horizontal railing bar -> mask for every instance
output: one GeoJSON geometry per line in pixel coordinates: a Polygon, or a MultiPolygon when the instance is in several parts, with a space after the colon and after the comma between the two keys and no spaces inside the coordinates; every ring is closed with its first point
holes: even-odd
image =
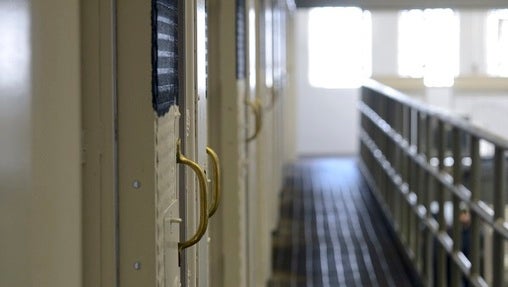
{"type": "Polygon", "coordinates": [[[362,87],[381,94],[391,99],[399,102],[429,116],[436,118],[444,122],[469,134],[490,142],[503,149],[508,149],[508,140],[497,135],[456,116],[452,115],[448,112],[442,109],[423,104],[417,100],[408,97],[402,93],[391,88],[383,85],[373,80],[368,80],[362,87]]]}
{"type": "Polygon", "coordinates": [[[480,202],[471,202],[470,197],[471,193],[465,186],[461,185],[458,187],[454,185],[451,176],[438,170],[437,168],[431,165],[420,156],[416,157],[414,152],[407,145],[397,141],[395,135],[396,132],[383,121],[371,108],[361,102],[359,106],[360,111],[384,132],[409,156],[432,176],[438,180],[438,183],[442,185],[455,196],[456,196],[466,204],[473,211],[479,216],[482,221],[492,227],[506,239],[508,239],[508,228],[505,226],[494,221],[493,210],[484,205],[479,205],[480,202]]]}
{"type": "Polygon", "coordinates": [[[471,281],[471,263],[467,258],[462,252],[453,252],[452,256],[451,254],[451,259],[454,261],[455,265],[459,267],[460,272],[471,281]]]}
{"type": "Polygon", "coordinates": [[[486,281],[490,277],[496,287],[504,283],[505,276],[503,266],[505,244],[508,239],[508,223],[505,218],[504,198],[505,170],[508,148],[508,141],[444,110],[426,105],[386,86],[372,81],[362,87],[362,99],[359,105],[361,124],[360,136],[361,150],[361,168],[373,193],[398,234],[407,254],[428,286],[435,284],[458,286],[462,278],[468,281],[470,286],[489,286],[486,281]],[[480,141],[487,141],[495,147],[494,167],[495,171],[493,192],[495,200],[493,204],[482,201],[481,174],[480,141]],[[480,228],[486,227],[492,232],[492,270],[481,273],[480,243],[480,228]],[[460,212],[463,206],[467,206],[471,215],[472,247],[470,256],[465,256],[463,236],[460,226],[465,219],[460,212]],[[444,206],[450,200],[453,204],[452,233],[449,233],[449,218],[445,221],[444,206]],[[432,208],[439,202],[439,213],[431,213],[432,208]],[[445,271],[446,256],[451,264],[449,270],[445,271]],[[421,240],[425,240],[424,248],[420,250],[421,240]],[[437,263],[438,271],[433,270],[437,263]],[[423,233],[425,238],[419,238],[423,233]]]}
{"type": "MultiPolygon", "coordinates": [[[[417,215],[421,221],[437,240],[441,246],[459,268],[462,274],[475,286],[482,287],[487,285],[483,278],[471,277],[470,275],[471,265],[469,261],[462,252],[454,252],[452,248],[453,242],[450,236],[445,232],[439,230],[439,225],[435,219],[426,217],[424,213],[419,211],[421,206],[415,205],[411,208],[417,215]]],[[[361,136],[361,140],[368,148],[371,152],[373,156],[386,173],[393,173],[393,168],[384,164],[388,160],[381,154],[374,154],[378,148],[369,136],[362,130],[361,136]],[[384,168],[386,165],[387,169],[384,168]]],[[[397,188],[401,194],[403,187],[398,185],[397,188]]],[[[373,180],[367,180],[368,184],[373,186],[373,180]]],[[[405,197],[410,205],[409,193],[407,197],[405,197]]],[[[384,209],[387,209],[387,205],[383,202],[384,209]]],[[[406,247],[407,248],[406,252],[414,252],[406,247]]],[[[378,201],[380,201],[380,197],[376,194],[378,201]]],[[[390,179],[394,179],[395,177],[390,176],[390,179]]],[[[389,214],[392,212],[388,209],[389,214]]]]}
{"type": "Polygon", "coordinates": [[[470,283],[473,284],[474,287],[489,287],[488,283],[480,276],[478,275],[472,275],[469,280],[470,283]]]}
{"type": "MultiPolygon", "coordinates": [[[[412,206],[412,210],[416,213],[420,220],[432,234],[434,238],[437,238],[440,244],[459,267],[463,275],[467,277],[472,286],[482,287],[489,286],[482,277],[476,274],[471,275],[470,272],[471,264],[465,257],[462,252],[454,254],[451,248],[450,242],[451,238],[446,234],[443,234],[439,229],[439,225],[435,219],[426,217],[426,209],[423,205],[412,206]]],[[[397,173],[391,166],[383,155],[384,154],[375,152],[379,150],[372,139],[363,130],[361,133],[361,140],[369,149],[376,160],[385,171],[390,174],[390,178],[396,185],[399,192],[404,195],[404,197],[408,203],[410,203],[409,196],[411,194],[406,183],[402,183],[401,177],[397,173]]],[[[493,217],[493,210],[480,201],[479,204],[472,204],[473,211],[483,218],[493,217]]],[[[493,227],[495,231],[499,233],[503,236],[507,237],[506,231],[508,231],[508,227],[506,222],[501,220],[493,224],[488,224],[493,227]]],[[[386,204],[384,204],[385,214],[391,214],[391,213],[386,204]]],[[[373,185],[372,180],[370,180],[368,185],[373,185]]],[[[379,202],[381,198],[376,194],[379,202]]],[[[398,223],[394,222],[395,229],[398,223]]],[[[462,185],[460,189],[466,189],[462,185]]]]}
{"type": "MultiPolygon", "coordinates": [[[[437,221],[433,218],[429,218],[424,215],[426,214],[418,214],[418,206],[415,205],[412,209],[417,214],[420,219],[431,232],[441,245],[451,257],[452,254],[451,239],[448,235],[439,230],[439,225],[437,221]]],[[[374,155],[374,151],[379,150],[375,144],[369,136],[363,131],[360,137],[362,141],[369,149],[380,166],[384,164],[382,163],[387,161],[382,154],[374,155]]],[[[403,193],[406,188],[402,186],[398,186],[399,193],[403,193]]],[[[407,202],[410,204],[408,197],[409,196],[405,196],[407,202]]],[[[383,170],[388,173],[392,173],[393,171],[383,170]]],[[[393,170],[391,167],[387,167],[388,169],[393,170]]],[[[394,178],[390,177],[392,179],[394,178]]]]}
{"type": "Polygon", "coordinates": [[[453,249],[452,251],[453,242],[450,236],[444,231],[439,230],[436,235],[436,239],[440,242],[441,245],[445,250],[448,255],[451,256],[453,255],[453,249]]]}
{"type": "MultiPolygon", "coordinates": [[[[394,219],[393,215],[388,207],[388,205],[383,201],[381,201],[380,195],[377,193],[373,193],[374,196],[381,206],[381,209],[383,209],[384,214],[388,217],[390,222],[393,226],[396,231],[398,230],[398,224],[394,219]]],[[[360,169],[367,183],[371,188],[375,186],[373,177],[368,173],[367,174],[367,169],[363,162],[360,161],[360,169]]]]}
{"type": "MultiPolygon", "coordinates": [[[[438,223],[433,219],[429,220],[425,215],[419,212],[419,207],[409,198],[413,193],[409,191],[406,184],[402,185],[398,185],[399,192],[404,195],[404,197],[413,210],[418,216],[423,223],[430,229],[435,236],[442,244],[443,248],[451,255],[452,251],[450,246],[448,244],[448,240],[451,240],[447,234],[446,242],[443,238],[443,235],[439,233],[438,227],[438,223]],[[430,223],[431,220],[434,223],[430,223]]],[[[494,223],[495,222],[484,221],[489,225],[498,233],[504,237],[508,239],[508,227],[506,223],[502,220],[498,220],[494,223]]],[[[382,154],[378,153],[374,157],[387,173],[393,174],[394,170],[390,166],[385,164],[387,161],[382,154]]],[[[379,150],[375,144],[363,130],[361,133],[361,139],[372,152],[379,150]]],[[[487,214],[488,213],[483,207],[472,205],[473,207],[477,207],[479,208],[472,211],[480,211],[479,216],[481,217],[485,216],[481,213],[487,214]]],[[[394,180],[395,176],[390,176],[390,179],[394,180]]]]}

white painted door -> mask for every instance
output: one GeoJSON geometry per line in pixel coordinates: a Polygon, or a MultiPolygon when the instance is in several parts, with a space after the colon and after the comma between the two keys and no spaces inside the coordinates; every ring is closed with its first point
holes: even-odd
{"type": "Polygon", "coordinates": [[[119,286],[180,286],[180,273],[178,255],[178,244],[180,240],[180,226],[186,223],[186,218],[179,214],[179,202],[181,198],[178,192],[178,166],[176,160],[177,147],[180,131],[180,96],[178,84],[179,73],[173,71],[172,61],[177,61],[182,54],[172,55],[177,49],[172,40],[179,35],[171,32],[175,25],[174,19],[183,18],[178,13],[171,15],[164,7],[166,1],[139,1],[125,0],[116,2],[116,42],[118,149],[118,271],[119,286]],[[177,92],[167,94],[168,90],[177,92]]]}
{"type": "Polygon", "coordinates": [[[206,95],[206,18],[204,0],[185,1],[156,0],[148,1],[117,0],[117,41],[118,175],[118,211],[119,281],[121,286],[208,286],[207,237],[206,232],[208,217],[206,172],[207,168],[206,95]]]}
{"type": "MultiPolygon", "coordinates": [[[[206,8],[204,0],[194,0],[185,2],[185,49],[186,55],[185,59],[186,106],[183,112],[186,126],[185,131],[182,135],[188,150],[193,152],[193,157],[206,172],[208,177],[212,174],[208,166],[208,156],[206,152],[207,144],[207,46],[206,8]]],[[[197,286],[208,286],[209,271],[208,244],[209,240],[207,231],[195,247],[190,248],[186,253],[187,263],[186,281],[188,287],[197,286]]],[[[201,215],[199,192],[198,187],[191,188],[195,185],[195,180],[187,175],[187,191],[186,215],[188,219],[187,232],[188,237],[198,228],[201,215]]],[[[207,201],[211,201],[210,195],[207,201]]],[[[210,177],[208,181],[214,180],[210,177]]]]}
{"type": "Polygon", "coordinates": [[[228,287],[247,286],[246,271],[247,262],[246,241],[246,218],[245,205],[246,177],[246,137],[245,120],[246,68],[246,9],[245,0],[238,0],[232,5],[231,0],[221,0],[219,1],[210,1],[208,5],[209,57],[209,73],[208,77],[209,87],[208,107],[209,111],[209,136],[210,144],[221,155],[222,165],[222,196],[219,209],[210,222],[210,232],[213,237],[210,243],[210,286],[217,287],[228,287]]]}
{"type": "MultiPolygon", "coordinates": [[[[207,15],[206,11],[205,0],[196,0],[196,37],[197,41],[196,46],[197,56],[196,54],[197,64],[197,105],[196,110],[197,116],[196,133],[196,138],[198,149],[198,157],[208,172],[209,182],[214,181],[212,167],[207,164],[209,162],[206,150],[208,145],[207,124],[207,15]]],[[[198,282],[197,286],[202,287],[209,287],[209,244],[210,240],[208,230],[204,237],[200,242],[198,246],[198,282]]],[[[210,211],[212,200],[212,188],[209,184],[207,211],[210,211]]],[[[211,215],[207,213],[209,217],[211,215]]]]}

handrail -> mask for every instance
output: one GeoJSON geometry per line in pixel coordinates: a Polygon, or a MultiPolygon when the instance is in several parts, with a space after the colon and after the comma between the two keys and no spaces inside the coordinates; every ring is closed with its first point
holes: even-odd
{"type": "MultiPolygon", "coordinates": [[[[444,186],[468,205],[469,208],[474,211],[481,218],[483,222],[490,225],[503,235],[503,237],[508,241],[508,227],[496,226],[496,221],[493,210],[487,206],[479,206],[470,201],[470,193],[464,191],[467,190],[463,185],[455,186],[453,182],[448,175],[440,172],[437,168],[433,166],[424,158],[415,158],[415,163],[417,164],[435,179],[439,184],[444,186]]],[[[409,146],[401,142],[401,139],[396,136],[396,132],[391,129],[384,123],[380,117],[376,116],[372,110],[363,104],[360,104],[359,108],[361,112],[374,122],[379,128],[384,130],[389,137],[398,145],[403,146],[401,149],[407,156],[417,156],[409,146]]],[[[363,131],[359,136],[365,141],[371,141],[370,137],[363,131]]],[[[389,164],[386,160],[381,160],[381,163],[389,164]]],[[[371,148],[375,149],[378,147],[373,147],[371,148]]]]}
{"type": "Polygon", "coordinates": [[[358,107],[361,114],[361,164],[362,170],[376,197],[399,234],[409,256],[427,285],[446,286],[458,286],[464,277],[473,286],[500,286],[505,284],[504,264],[505,252],[504,246],[508,240],[508,223],[505,218],[506,170],[508,141],[437,108],[427,106],[377,82],[369,81],[362,89],[362,100],[358,107]],[[480,140],[485,140],[494,145],[492,202],[482,202],[482,192],[488,192],[481,185],[481,161],[479,148],[480,140]],[[488,226],[492,233],[492,268],[480,274],[481,260],[481,225],[488,226]],[[466,256],[462,248],[462,228],[467,228],[459,221],[461,207],[467,207],[471,215],[470,226],[471,238],[470,255],[466,256]],[[448,227],[445,218],[445,203],[449,199],[453,208],[452,227],[448,227]],[[470,173],[466,179],[462,160],[466,156],[470,161],[470,173]],[[453,157],[453,170],[445,163],[445,158],[453,157]],[[436,203],[440,206],[437,214],[433,214],[431,206],[436,203]]]}
{"type": "Polygon", "coordinates": [[[413,109],[436,118],[446,123],[469,133],[477,137],[496,144],[504,149],[508,149],[508,140],[497,135],[464,119],[450,113],[450,112],[438,107],[425,104],[418,100],[411,98],[399,91],[375,81],[376,80],[369,79],[364,83],[363,87],[384,95],[384,96],[400,102],[413,109]]]}

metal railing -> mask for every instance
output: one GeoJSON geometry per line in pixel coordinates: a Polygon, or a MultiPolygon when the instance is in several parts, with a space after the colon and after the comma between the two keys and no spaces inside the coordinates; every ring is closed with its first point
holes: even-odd
{"type": "Polygon", "coordinates": [[[371,81],[362,88],[362,97],[359,107],[361,115],[361,164],[363,172],[385,212],[396,230],[407,253],[426,286],[465,286],[466,281],[470,286],[506,286],[505,242],[508,238],[508,224],[505,218],[506,202],[506,153],[508,149],[508,141],[472,125],[465,120],[419,102],[381,84],[371,81]],[[481,157],[480,146],[493,146],[495,153],[489,158],[481,157]],[[489,177],[493,184],[485,184],[489,177]]]}

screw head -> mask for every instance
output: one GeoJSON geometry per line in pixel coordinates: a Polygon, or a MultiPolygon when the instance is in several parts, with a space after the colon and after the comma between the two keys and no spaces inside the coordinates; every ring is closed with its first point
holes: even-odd
{"type": "Polygon", "coordinates": [[[134,180],[132,184],[132,187],[135,189],[139,189],[141,186],[141,182],[137,180],[134,180]]]}
{"type": "Polygon", "coordinates": [[[133,264],[133,268],[136,270],[140,270],[141,268],[141,262],[137,261],[133,264]]]}

